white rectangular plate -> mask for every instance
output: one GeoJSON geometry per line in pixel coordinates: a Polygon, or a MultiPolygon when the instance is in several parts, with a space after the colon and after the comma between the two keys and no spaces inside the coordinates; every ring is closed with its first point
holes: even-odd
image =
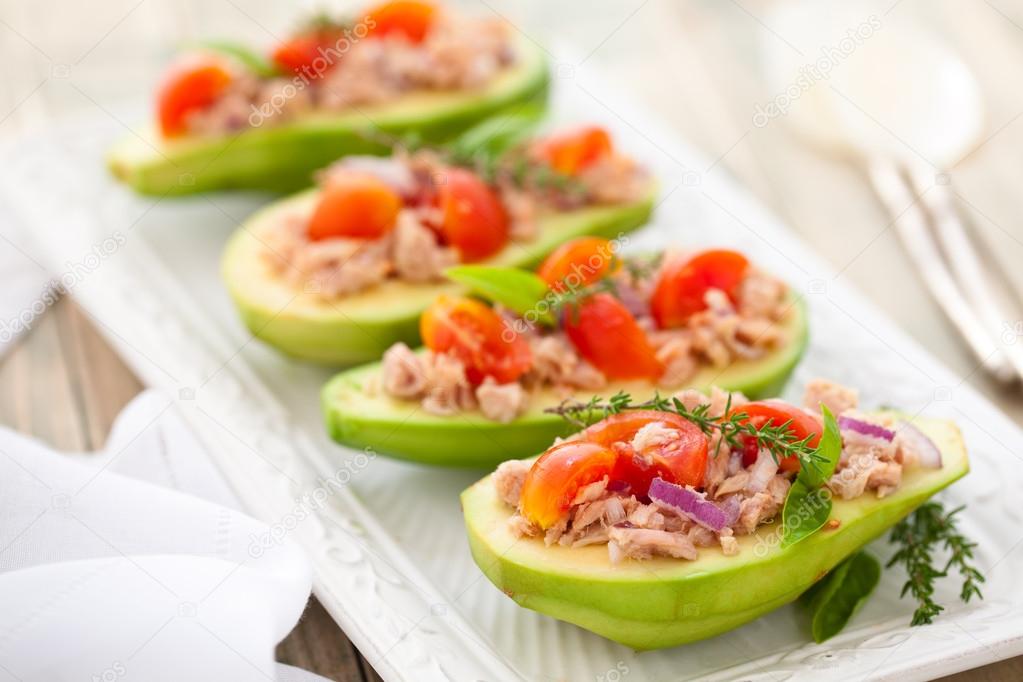
{"type": "MultiPolygon", "coordinates": [[[[317,571],[316,594],[382,676],[389,680],[614,680],[862,678],[923,679],[1023,653],[1023,593],[1017,583],[1023,560],[1021,433],[1008,419],[836,278],[835,272],[719,170],[705,173],[710,164],[663,125],[579,71],[555,87],[556,119],[601,121],[610,127],[622,149],[639,157],[661,178],[663,195],[655,223],[634,238],[635,247],[714,244],[739,246],[806,296],[811,313],[812,346],[789,389],[792,399],[809,377],[824,376],[861,388],[864,405],[896,405],[907,411],[957,420],[965,432],[974,471],[942,496],[949,505],[970,504],[960,524],[979,543],[977,560],[987,579],[982,603],[959,604],[953,579],[941,589],[939,600],[949,608],[932,627],[908,628],[913,603],[898,598],[904,575],[887,570],[875,595],[841,635],[821,646],[810,642],[798,607],[785,607],[742,628],[711,640],[665,651],[637,653],[574,627],[520,608],[488,582],[470,559],[457,494],[483,473],[426,469],[344,449],[327,441],[321,427],[317,392],[330,372],[286,360],[250,337],[238,320],[218,279],[218,255],[228,235],[260,202],[252,197],[221,195],[180,200],[136,198],[105,175],[101,156],[133,114],[97,112],[7,145],[0,188],[56,273],[146,383],[175,395],[249,509],[307,548],[317,571]]],[[[879,540],[872,550],[884,559],[892,550],[879,540]]]]}

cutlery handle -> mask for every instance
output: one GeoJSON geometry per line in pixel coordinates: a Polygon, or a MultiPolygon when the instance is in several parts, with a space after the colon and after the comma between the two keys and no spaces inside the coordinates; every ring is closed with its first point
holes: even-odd
{"type": "Polygon", "coordinates": [[[918,204],[897,166],[886,161],[873,161],[868,168],[868,175],[874,190],[893,218],[895,230],[935,300],[966,341],[981,365],[1001,383],[1013,383],[1019,376],[996,342],[987,332],[974,307],[963,294],[930,233],[926,215],[918,204]]]}
{"type": "MultiPolygon", "coordinates": [[[[930,185],[933,174],[932,170],[915,166],[908,170],[910,182],[918,193],[928,190],[921,197],[921,202],[929,215],[943,252],[965,296],[970,302],[991,336],[997,339],[1004,324],[1013,318],[1013,314],[1001,305],[998,293],[992,290],[989,277],[985,273],[998,268],[997,264],[985,265],[964,223],[955,207],[948,185],[930,185]]],[[[1023,346],[999,346],[1007,360],[1023,378],[1023,346]]]]}

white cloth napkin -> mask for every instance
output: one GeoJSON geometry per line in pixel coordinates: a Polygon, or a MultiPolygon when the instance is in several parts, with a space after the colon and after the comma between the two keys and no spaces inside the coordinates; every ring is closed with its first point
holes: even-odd
{"type": "Polygon", "coordinates": [[[62,455],[29,438],[0,428],[0,681],[123,680],[166,681],[199,680],[314,680],[323,678],[273,662],[274,647],[293,628],[305,606],[311,587],[311,566],[300,548],[288,541],[250,552],[253,541],[271,530],[268,526],[237,511],[237,500],[173,407],[154,421],[169,401],[153,391],[137,397],[119,417],[102,454],[62,455]]]}

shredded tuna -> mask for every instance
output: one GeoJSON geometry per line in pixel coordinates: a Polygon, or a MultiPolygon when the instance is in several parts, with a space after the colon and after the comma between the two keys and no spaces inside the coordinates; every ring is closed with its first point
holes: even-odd
{"type": "Polygon", "coordinates": [[[750,473],[744,470],[726,479],[715,489],[715,497],[722,497],[739,492],[746,488],[750,478],[750,473]]]}
{"type": "Polygon", "coordinates": [[[500,195],[508,215],[510,226],[509,232],[512,239],[520,241],[530,241],[536,238],[538,233],[537,203],[535,198],[527,192],[508,184],[502,184],[500,188],[500,195]]]}
{"type": "Polygon", "coordinates": [[[464,365],[455,357],[445,354],[427,353],[426,369],[426,394],[422,403],[424,409],[428,412],[439,415],[452,415],[464,410],[473,409],[476,405],[473,389],[466,377],[464,365]]]}
{"type": "Polygon", "coordinates": [[[508,520],[507,524],[510,532],[516,537],[536,537],[539,533],[539,529],[525,518],[519,514],[513,514],[508,520]]]}
{"type": "Polygon", "coordinates": [[[547,336],[530,337],[530,345],[533,362],[532,374],[535,380],[542,384],[548,384],[556,387],[563,386],[588,390],[600,390],[607,384],[606,379],[602,373],[580,357],[564,336],[559,333],[547,336]]]}
{"type": "Polygon", "coordinates": [[[521,460],[509,460],[500,464],[494,474],[493,481],[499,497],[510,506],[517,507],[526,475],[532,463],[521,460]]]}
{"type": "Polygon", "coordinates": [[[634,201],[642,197],[648,187],[646,174],[640,172],[633,160],[613,154],[587,167],[578,178],[592,201],[596,203],[617,203],[634,201]]]}
{"type": "Polygon", "coordinates": [[[476,397],[480,410],[488,419],[502,423],[511,422],[523,412],[526,406],[528,397],[521,384],[516,382],[499,384],[489,375],[485,380],[476,390],[476,397]]]}
{"type": "Polygon", "coordinates": [[[826,405],[831,412],[837,416],[849,410],[855,409],[858,404],[858,392],[854,389],[848,388],[824,379],[813,379],[807,383],[804,394],[803,405],[814,412],[818,412],[820,404],[826,405]]]}
{"type": "Polygon", "coordinates": [[[420,359],[405,343],[397,343],[386,351],[382,360],[382,375],[383,387],[386,392],[397,397],[408,399],[421,397],[425,391],[427,384],[426,372],[420,359]]]}
{"type": "Polygon", "coordinates": [[[739,552],[739,548],[737,539],[734,536],[722,534],[719,538],[719,540],[722,552],[725,556],[736,556],[739,552]]]}
{"type": "Polygon", "coordinates": [[[422,223],[417,212],[409,209],[404,209],[399,213],[394,232],[393,260],[396,272],[401,279],[412,282],[428,282],[442,279],[444,269],[458,263],[458,254],[453,248],[440,246],[436,233],[422,223]]]}
{"type": "Polygon", "coordinates": [[[593,501],[600,498],[604,493],[607,487],[609,480],[607,475],[600,480],[582,487],[579,490],[572,501],[571,505],[576,505],[593,501]]]}
{"type": "Polygon", "coordinates": [[[652,530],[640,528],[625,528],[616,526],[609,529],[609,551],[613,545],[616,550],[611,552],[612,561],[616,557],[625,557],[643,559],[659,556],[666,556],[690,560],[695,560],[698,556],[698,551],[687,535],[659,530],[652,530]]]}
{"type": "Polygon", "coordinates": [[[747,493],[758,493],[766,490],[767,486],[777,473],[778,469],[778,464],[769,450],[761,447],[756,460],[749,470],[749,474],[746,485],[744,489],[747,493]]]}
{"type": "Polygon", "coordinates": [[[750,534],[760,525],[773,519],[780,508],[770,494],[763,492],[759,492],[741,501],[739,516],[734,529],[737,534],[750,534]]]}

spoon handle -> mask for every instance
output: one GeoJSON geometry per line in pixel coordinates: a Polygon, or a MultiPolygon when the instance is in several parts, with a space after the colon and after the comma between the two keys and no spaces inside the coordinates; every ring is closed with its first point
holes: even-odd
{"type": "Polygon", "coordinates": [[[893,163],[882,160],[873,160],[868,167],[868,176],[877,195],[894,219],[894,227],[907,252],[935,300],[966,341],[980,364],[1000,383],[1011,384],[1021,376],[997,343],[996,338],[989,334],[977,311],[978,307],[967,298],[947,264],[930,230],[927,215],[921,207],[921,199],[912,192],[899,168],[893,163]]]}

